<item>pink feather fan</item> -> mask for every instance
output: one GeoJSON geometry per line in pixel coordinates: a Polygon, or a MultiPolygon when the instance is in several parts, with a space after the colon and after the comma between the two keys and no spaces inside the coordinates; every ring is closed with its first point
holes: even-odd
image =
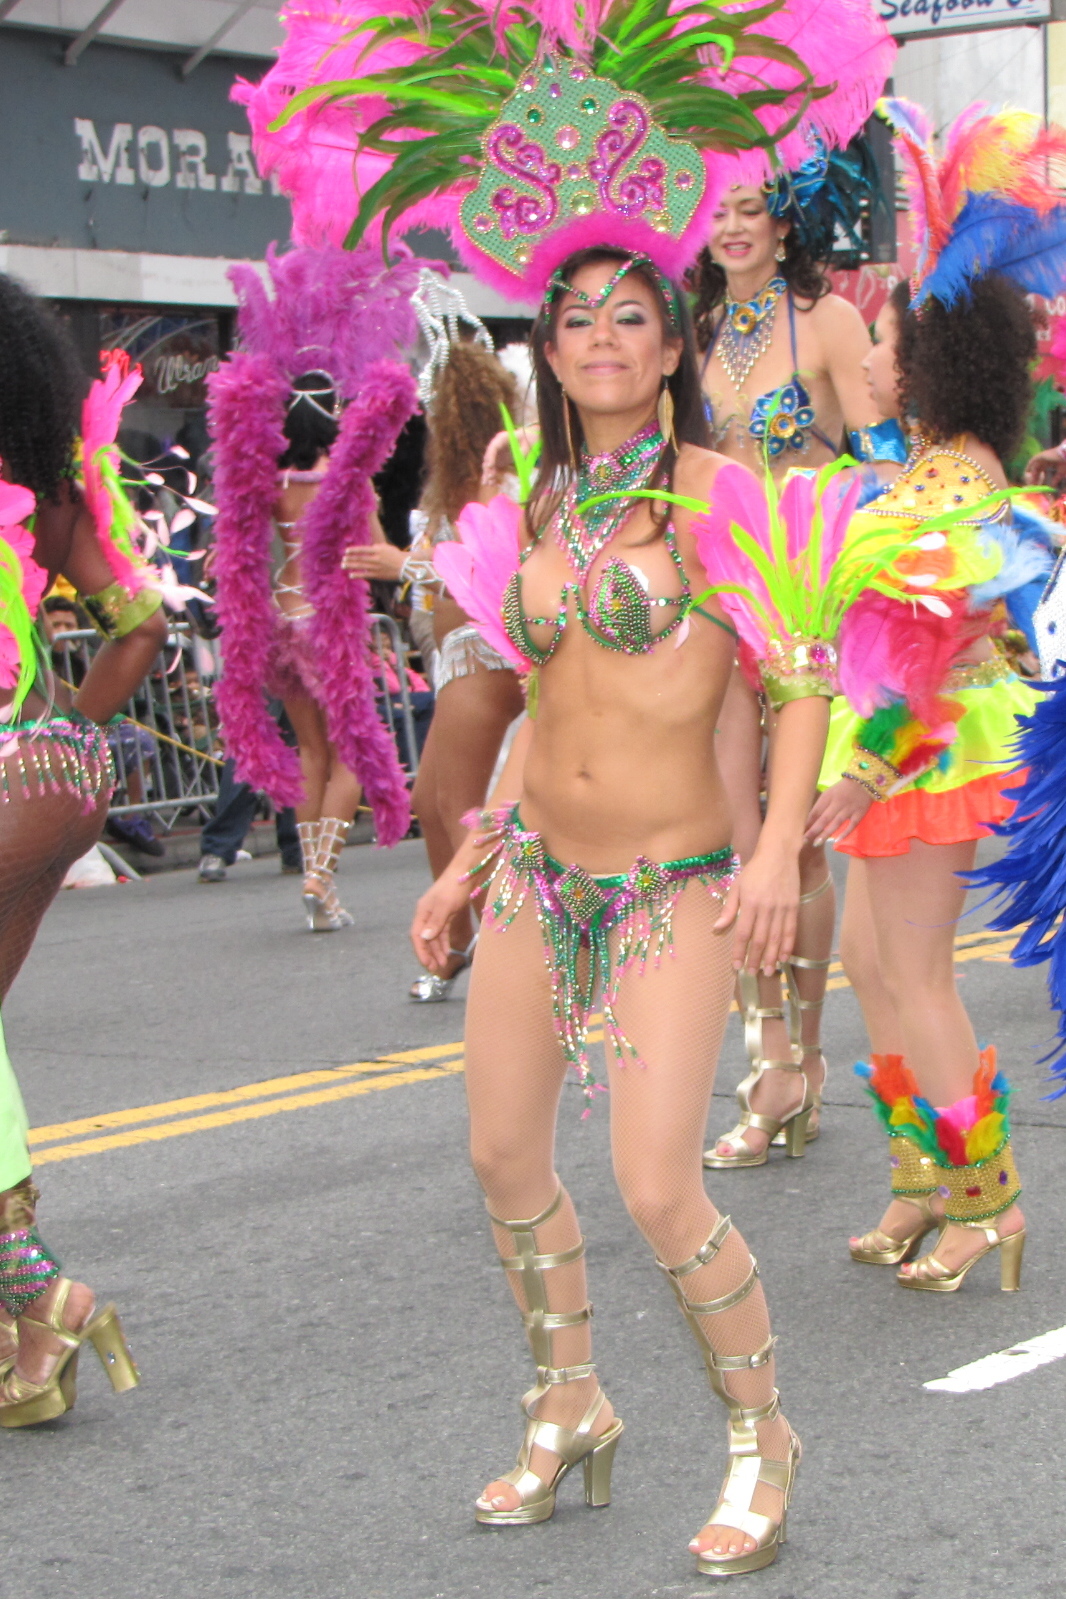
{"type": "Polygon", "coordinates": [[[116,443],[122,412],[143,381],[140,366],[130,368],[128,353],[122,349],[102,352],[103,375],[91,385],[82,407],[83,478],[85,498],[93,517],[101,547],[116,579],[132,593],[138,592],[149,581],[146,568],[135,564],[117,545],[111,535],[114,507],[100,468],[100,452],[104,451],[112,467],[117,468],[119,459],[116,443]]]}
{"type": "Polygon", "coordinates": [[[530,671],[532,663],[516,649],[502,625],[500,614],[507,583],[519,567],[522,509],[506,495],[496,495],[486,506],[475,501],[464,508],[456,522],[458,541],[439,542],[434,551],[434,566],[452,596],[477,626],[488,644],[521,672],[530,671]]]}

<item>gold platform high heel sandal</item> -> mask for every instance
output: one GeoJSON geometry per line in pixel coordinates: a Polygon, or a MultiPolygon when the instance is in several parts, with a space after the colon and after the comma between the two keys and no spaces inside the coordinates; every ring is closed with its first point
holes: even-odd
{"type": "Polygon", "coordinates": [[[20,1428],[55,1419],[74,1407],[76,1396],[76,1376],[79,1353],[84,1342],[92,1342],[115,1392],[125,1392],[138,1385],[140,1377],[125,1340],[115,1306],[110,1304],[90,1318],[80,1330],[73,1331],[64,1325],[62,1318],[72,1284],[69,1278],[59,1278],[59,1292],[45,1319],[23,1313],[20,1319],[23,1324],[43,1328],[65,1345],[45,1383],[33,1384],[11,1368],[0,1383],[0,1428],[20,1428]]]}
{"type": "Polygon", "coordinates": [[[737,1086],[736,1097],[742,1112],[740,1120],[731,1131],[723,1135],[703,1155],[703,1165],[711,1169],[748,1168],[767,1163],[770,1145],[780,1133],[789,1157],[797,1158],[804,1155],[810,1117],[816,1103],[803,1072],[804,1055],[800,1039],[798,1007],[789,1006],[790,1057],[786,1060],[762,1057],[762,1023],[767,1020],[785,1020],[781,1006],[763,1007],[759,1005],[758,974],[742,970],[737,977],[743,1007],[745,1043],[751,1066],[750,1074],[737,1086]],[[803,1082],[800,1105],[783,1119],[761,1114],[751,1109],[751,1093],[766,1072],[777,1070],[799,1075],[803,1082]],[[743,1135],[749,1128],[767,1133],[768,1145],[757,1152],[748,1147],[743,1135]],[[718,1143],[728,1144],[730,1154],[718,1154],[718,1143]]]}
{"type": "Polygon", "coordinates": [[[980,1251],[954,1270],[937,1259],[935,1250],[915,1261],[910,1270],[897,1273],[897,1280],[906,1288],[950,1294],[958,1290],[967,1274],[977,1262],[998,1248],[1000,1252],[1000,1284],[1002,1292],[1015,1292],[1019,1290],[1026,1234],[1024,1227],[1013,1233],[1000,1236],[995,1227],[970,1222],[959,1225],[984,1234],[986,1242],[980,1251]]]}
{"type": "Polygon", "coordinates": [[[549,1310],[545,1272],[584,1258],[584,1239],[568,1249],[552,1253],[537,1253],[535,1231],[557,1214],[565,1193],[561,1186],[554,1200],[540,1215],[529,1220],[503,1220],[489,1214],[494,1224],[510,1233],[516,1253],[501,1260],[504,1270],[520,1272],[527,1309],[521,1313],[537,1368],[537,1383],[521,1399],[527,1426],[515,1469],[497,1480],[515,1488],[521,1502],[513,1509],[501,1508],[482,1498],[475,1503],[475,1520],[485,1526],[529,1525],[546,1521],[554,1514],[558,1487],[571,1468],[583,1463],[585,1503],[594,1509],[608,1505],[614,1454],[624,1426],[617,1416],[601,1434],[594,1436],[592,1430],[606,1402],[606,1394],[599,1388],[575,1427],[566,1427],[538,1417],[533,1408],[553,1387],[594,1377],[596,1368],[591,1361],[563,1368],[552,1366],[552,1336],[555,1331],[588,1323],[593,1313],[590,1303],[575,1311],[555,1312],[549,1310]],[[557,1455],[560,1464],[549,1482],[533,1472],[529,1464],[535,1446],[557,1455]]]}
{"type": "MultiPolygon", "coordinates": [[[[828,1074],[828,1066],[820,1044],[807,1044],[802,1041],[802,1018],[805,1011],[823,1011],[825,1000],[824,987],[821,999],[813,1000],[802,999],[796,974],[797,970],[826,972],[832,963],[831,958],[814,959],[794,954],[782,965],[786,978],[789,1004],[799,1024],[800,1043],[804,1056],[804,1070],[807,1075],[811,1070],[810,1055],[817,1055],[820,1068],[820,1079],[818,1089],[811,1089],[812,1111],[806,1130],[806,1145],[814,1142],[820,1134],[824,1092],[828,1074]]],[[[808,904],[818,899],[829,890],[833,882],[829,872],[816,888],[800,896],[800,905],[808,904]]],[[[783,1147],[787,1141],[783,1128],[770,1142],[776,1147],[783,1147]]]]}
{"type": "Polygon", "coordinates": [[[704,1360],[712,1389],[725,1404],[729,1415],[729,1465],[720,1496],[701,1532],[717,1525],[747,1534],[757,1547],[737,1556],[704,1552],[697,1555],[697,1571],[703,1575],[728,1576],[763,1569],[773,1563],[786,1539],[787,1513],[802,1452],[800,1441],[790,1427],[788,1458],[782,1462],[761,1456],[756,1429],[760,1422],[776,1420],[781,1410],[776,1387],[766,1405],[745,1408],[729,1393],[726,1383],[729,1371],[757,1371],[771,1360],[776,1339],[772,1337],[747,1356],[718,1354],[698,1318],[722,1313],[741,1303],[753,1291],[758,1280],[758,1266],[751,1256],[749,1274],[737,1288],[702,1304],[687,1299],[683,1278],[712,1262],[732,1228],[730,1217],[722,1216],[698,1253],[677,1267],[669,1268],[661,1261],[656,1262],[668,1278],[704,1360]],[[750,1509],[757,1488],[761,1483],[778,1490],[783,1498],[779,1520],[750,1509]]]}
{"type": "Polygon", "coordinates": [[[874,1228],[863,1236],[858,1243],[849,1245],[850,1258],[859,1263],[882,1266],[894,1266],[915,1256],[928,1232],[942,1227],[941,1217],[933,1212],[929,1194],[902,1194],[894,1196],[917,1208],[919,1215],[913,1228],[901,1239],[878,1228],[874,1228]]]}

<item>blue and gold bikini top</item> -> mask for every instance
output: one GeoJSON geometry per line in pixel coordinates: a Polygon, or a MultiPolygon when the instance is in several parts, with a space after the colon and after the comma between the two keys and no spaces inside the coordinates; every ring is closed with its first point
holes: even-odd
{"type": "MultiPolygon", "coordinates": [[[[839,442],[834,443],[816,426],[816,415],[810,395],[799,376],[794,300],[790,292],[786,296],[788,306],[793,372],[789,382],[760,396],[752,406],[747,432],[767,453],[770,459],[775,459],[788,449],[801,454],[814,437],[835,454],[839,454],[839,442]]],[[[732,416],[720,426],[716,424],[713,403],[704,393],[704,409],[716,446],[726,437],[732,416]]],[[[713,355],[720,327],[707,350],[701,370],[701,379],[713,355]]]]}
{"type": "MultiPolygon", "coordinates": [[[[736,631],[722,619],[692,603],[692,595],[671,523],[664,529],[664,540],[681,580],[681,591],[676,597],[650,597],[640,570],[618,556],[611,556],[603,566],[587,605],[581,583],[569,582],[563,585],[557,615],[549,618],[526,614],[522,604],[522,567],[511,575],[505,590],[501,610],[503,626],[514,648],[538,666],[545,664],[556,651],[566,625],[570,595],[574,597],[577,617],[586,633],[600,646],[630,655],[645,655],[677,630],[692,612],[697,612],[736,638],[736,631]],[[554,630],[547,648],[540,648],[529,635],[531,626],[554,630]],[[675,613],[664,628],[652,630],[653,609],[674,609],[675,613]]],[[[522,565],[538,544],[534,542],[521,554],[522,565]]]]}

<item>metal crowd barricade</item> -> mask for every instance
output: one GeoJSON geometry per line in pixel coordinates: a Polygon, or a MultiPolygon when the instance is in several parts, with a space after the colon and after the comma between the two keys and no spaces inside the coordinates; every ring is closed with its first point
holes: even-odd
{"type": "MultiPolygon", "coordinates": [[[[151,813],[168,832],[180,821],[206,820],[217,800],[224,751],[220,742],[212,686],[219,658],[212,644],[197,637],[186,623],[173,623],[165,645],[141,687],[124,708],[128,720],[107,729],[116,771],[116,786],[110,814],[151,813]]],[[[418,750],[414,714],[406,670],[407,651],[395,620],[375,613],[369,619],[380,713],[396,742],[410,782],[418,772],[418,750]],[[389,691],[389,667],[398,679],[398,689],[389,691]]],[[[50,645],[57,675],[73,686],[79,685],[101,640],[92,629],[57,633],[50,645]]]]}

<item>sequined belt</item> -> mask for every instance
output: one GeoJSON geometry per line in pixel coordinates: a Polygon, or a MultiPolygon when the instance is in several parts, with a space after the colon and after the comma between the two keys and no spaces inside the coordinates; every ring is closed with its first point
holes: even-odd
{"type": "Polygon", "coordinates": [[[998,653],[990,659],[975,663],[962,664],[951,668],[944,681],[941,692],[949,693],[971,688],[986,686],[1015,677],[1016,673],[1008,661],[998,653]]]}
{"type": "Polygon", "coordinates": [[[104,728],[75,712],[14,723],[0,723],[0,803],[9,803],[14,780],[19,783],[24,800],[65,792],[82,800],[83,811],[91,813],[105,789],[109,794],[114,782],[114,767],[104,728]]]}
{"type": "Polygon", "coordinates": [[[487,886],[484,923],[501,931],[512,923],[532,890],[543,937],[545,960],[551,975],[554,1023],[566,1058],[577,1070],[589,1099],[597,1087],[588,1064],[586,1044],[590,1015],[598,988],[601,996],[605,1032],[621,1060],[645,1064],[617,1021],[616,1004],[622,976],[633,967],[639,972],[673,953],[673,914],[684,887],[694,879],[722,899],[741,867],[731,847],[661,863],[639,856],[627,873],[596,876],[578,864],[565,865],[546,852],[540,835],[523,827],[516,807],[502,809],[492,816],[498,859],[487,886]],[[612,953],[610,936],[618,932],[612,953]]]}

